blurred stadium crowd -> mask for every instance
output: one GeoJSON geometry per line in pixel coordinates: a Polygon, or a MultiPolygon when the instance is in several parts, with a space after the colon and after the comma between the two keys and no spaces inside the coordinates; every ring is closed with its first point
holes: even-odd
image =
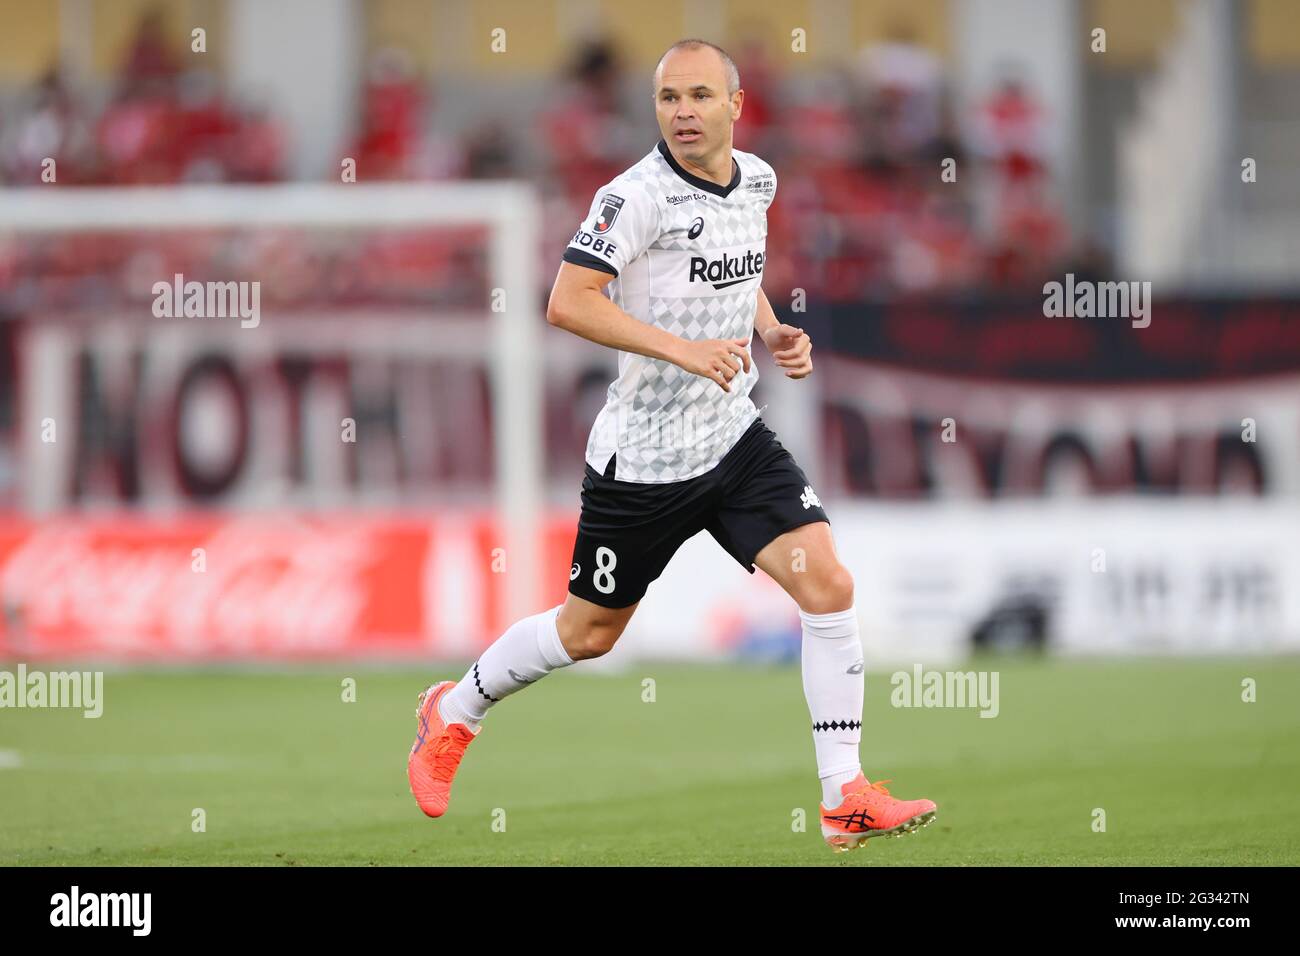
{"type": "MultiPolygon", "coordinates": [[[[746,98],[735,145],[770,160],[780,175],[779,197],[770,214],[771,280],[776,288],[800,288],[820,302],[866,301],[917,294],[1005,291],[1040,286],[1045,276],[1099,269],[1097,248],[1070,233],[1042,142],[1051,118],[1012,71],[966,115],[959,114],[943,62],[902,30],[806,82],[795,84],[759,46],[735,50],[746,98]],[[953,158],[956,183],[940,180],[941,162],[953,158]]],[[[616,45],[598,40],[575,48],[531,130],[490,115],[455,136],[439,131],[439,90],[395,48],[372,54],[348,142],[339,143],[338,156],[355,158],[361,181],[531,178],[545,196],[544,279],[549,283],[558,254],[598,188],[648,151],[649,83],[634,83],[616,45]]],[[[213,73],[183,69],[186,58],[152,13],[142,16],[109,86],[75,90],[53,69],[36,86],[6,97],[0,115],[0,183],[32,184],[43,157],[59,156],[58,182],[90,185],[283,181],[289,141],[282,118],[232,97],[213,73]]],[[[481,262],[452,231],[302,252],[293,236],[263,236],[254,248],[213,249],[211,235],[178,243],[135,236],[80,237],[0,252],[0,288],[18,281],[60,280],[42,287],[42,301],[104,303],[146,251],[150,270],[200,272],[199,262],[276,259],[296,278],[267,291],[293,301],[347,301],[352,291],[369,301],[435,296],[439,305],[470,305],[482,291],[481,262]]]]}

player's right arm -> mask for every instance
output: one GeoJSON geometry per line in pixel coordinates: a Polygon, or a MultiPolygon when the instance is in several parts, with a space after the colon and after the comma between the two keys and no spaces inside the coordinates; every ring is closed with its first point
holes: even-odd
{"type": "Polygon", "coordinates": [[[660,207],[654,195],[636,182],[619,177],[597,192],[588,212],[568,246],[547,307],[548,322],[598,344],[674,363],[689,372],[709,378],[729,392],[729,382],[742,367],[749,372],[752,363],[746,349],[747,339],[690,341],[628,314],[604,294],[605,287],[651,247],[662,232],[660,207]]]}
{"type": "Polygon", "coordinates": [[[612,274],[566,261],[562,263],[549,299],[546,316],[548,323],[605,346],[671,362],[694,374],[709,378],[726,391],[730,391],[729,383],[742,366],[747,373],[752,366],[745,339],[725,340],[687,340],[658,327],[639,321],[615,305],[604,293],[605,286],[616,277],[612,274]]]}

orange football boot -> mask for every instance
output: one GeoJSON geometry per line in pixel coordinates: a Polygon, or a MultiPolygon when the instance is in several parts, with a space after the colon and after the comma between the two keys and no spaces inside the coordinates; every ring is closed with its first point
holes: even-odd
{"type": "Polygon", "coordinates": [[[865,845],[868,839],[878,836],[901,836],[931,823],[936,817],[936,803],[926,799],[903,801],[890,796],[882,780],[871,784],[860,771],[858,776],[840,787],[845,799],[832,811],[821,805],[821,826],[825,842],[840,853],[865,845]]]}
{"type": "Polygon", "coordinates": [[[455,686],[455,681],[444,681],[426,688],[419,696],[417,712],[417,737],[408,756],[408,777],[411,791],[422,811],[430,817],[438,817],[444,814],[448,806],[452,781],[467,746],[473,741],[475,734],[463,723],[446,724],[438,713],[437,704],[442,695],[455,686]]]}

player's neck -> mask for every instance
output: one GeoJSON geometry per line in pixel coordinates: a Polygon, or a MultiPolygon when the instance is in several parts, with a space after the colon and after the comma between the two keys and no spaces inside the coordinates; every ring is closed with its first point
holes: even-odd
{"type": "Polygon", "coordinates": [[[697,164],[672,151],[671,143],[668,148],[680,166],[691,174],[724,187],[730,184],[733,178],[733,161],[731,144],[727,143],[710,158],[711,162],[707,166],[697,164]]]}

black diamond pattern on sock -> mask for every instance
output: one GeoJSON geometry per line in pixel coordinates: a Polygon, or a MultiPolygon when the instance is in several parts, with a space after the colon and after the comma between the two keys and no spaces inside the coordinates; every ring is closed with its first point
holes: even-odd
{"type": "Polygon", "coordinates": [[[499,702],[499,700],[491,696],[484,690],[480,680],[477,661],[473,669],[474,682],[479,693],[489,701],[494,702],[499,702]]]}
{"type": "Polygon", "coordinates": [[[854,730],[862,728],[861,722],[857,720],[845,721],[836,720],[828,722],[816,722],[813,726],[813,731],[846,730],[854,730]]]}

